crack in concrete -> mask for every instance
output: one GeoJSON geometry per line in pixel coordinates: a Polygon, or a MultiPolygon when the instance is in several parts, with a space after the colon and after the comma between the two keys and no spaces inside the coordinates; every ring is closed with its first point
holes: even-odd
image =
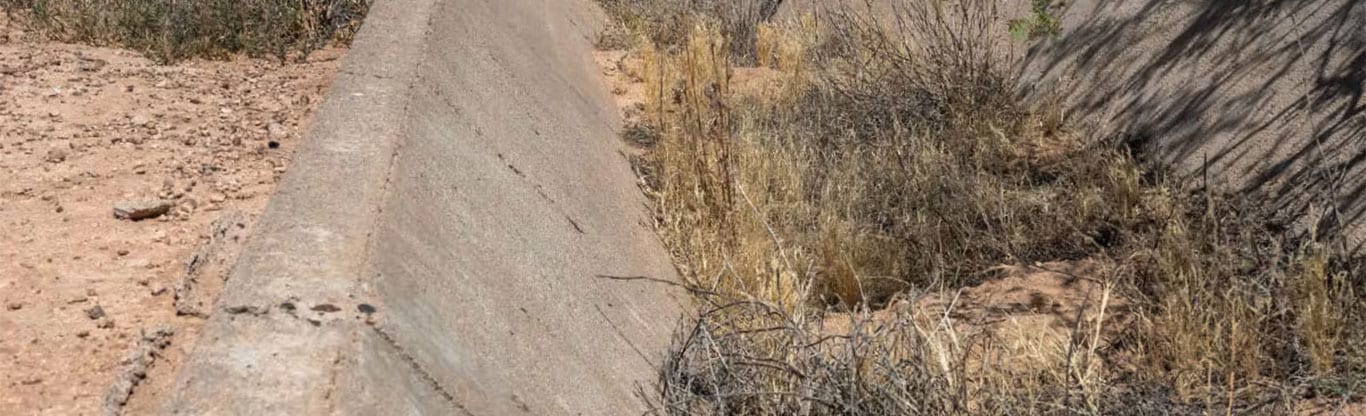
{"type": "Polygon", "coordinates": [[[550,197],[542,185],[531,180],[524,172],[519,169],[502,153],[496,153],[496,156],[505,164],[507,168],[535,190],[538,196],[549,204],[555,210],[562,214],[576,233],[580,234],[587,234],[584,228],[560,206],[554,198],[550,197]]]}
{"type": "Polygon", "coordinates": [[[387,332],[378,326],[374,325],[368,325],[377,335],[394,349],[402,360],[406,362],[422,381],[430,387],[439,395],[463,414],[469,416],[475,416],[464,405],[460,404],[453,394],[438,380],[414,357],[387,332]]]}
{"type": "Polygon", "coordinates": [[[382,80],[386,80],[395,79],[391,76],[378,74],[357,72],[353,71],[345,70],[337,70],[338,73],[352,76],[365,77],[377,79],[382,80]]]}
{"type": "Polygon", "coordinates": [[[566,220],[570,223],[574,230],[580,234],[586,234],[583,228],[573,218],[566,214],[565,216],[566,220]]]}

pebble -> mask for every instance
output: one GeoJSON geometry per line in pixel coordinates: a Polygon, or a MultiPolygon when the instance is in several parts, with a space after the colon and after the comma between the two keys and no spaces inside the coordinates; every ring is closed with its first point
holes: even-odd
{"type": "Polygon", "coordinates": [[[287,134],[287,130],[279,123],[272,122],[268,125],[267,130],[268,135],[270,139],[279,140],[285,138],[287,134]]]}
{"type": "Polygon", "coordinates": [[[92,320],[96,320],[105,317],[105,313],[101,306],[96,305],[92,307],[85,310],[85,313],[88,318],[92,320]]]}
{"type": "Polygon", "coordinates": [[[15,301],[17,302],[11,302],[7,303],[7,309],[12,311],[16,311],[22,309],[24,305],[20,302],[15,301]]]}
{"type": "Polygon", "coordinates": [[[161,216],[167,213],[174,206],[174,202],[158,199],[149,199],[145,200],[137,200],[123,201],[115,204],[113,210],[115,218],[137,221],[161,216]]]}
{"type": "Polygon", "coordinates": [[[51,149],[47,154],[44,160],[50,163],[60,163],[65,161],[68,156],[67,152],[61,149],[51,149]]]}

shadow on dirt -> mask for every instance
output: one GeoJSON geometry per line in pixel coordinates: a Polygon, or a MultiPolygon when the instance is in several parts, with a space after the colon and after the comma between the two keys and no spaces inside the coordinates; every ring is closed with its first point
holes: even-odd
{"type": "Polygon", "coordinates": [[[1061,94],[1074,121],[1098,129],[1100,134],[1125,139],[1147,160],[1177,166],[1188,178],[1257,195],[1274,205],[1278,213],[1302,226],[1311,225],[1305,214],[1310,207],[1338,207],[1318,219],[1319,230],[1347,230],[1359,251],[1366,227],[1355,224],[1366,215],[1366,64],[1366,2],[1350,0],[1194,1],[1151,0],[1124,2],[1082,0],[1071,2],[1062,13],[1064,34],[1031,49],[1022,67],[1022,79],[1038,93],[1061,94]]]}

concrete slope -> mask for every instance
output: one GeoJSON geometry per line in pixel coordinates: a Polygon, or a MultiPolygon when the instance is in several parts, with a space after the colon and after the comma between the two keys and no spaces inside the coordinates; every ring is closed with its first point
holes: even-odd
{"type": "MultiPolygon", "coordinates": [[[[1366,213],[1366,42],[1366,2],[1351,0],[1253,1],[1165,0],[1118,1],[1079,0],[1066,2],[1060,38],[1035,47],[1028,56],[1022,79],[1042,93],[1061,92],[1072,111],[1071,120],[1089,125],[1101,135],[1122,136],[1153,159],[1177,165],[1196,182],[1209,178],[1210,184],[1253,193],[1269,199],[1292,216],[1311,204],[1340,206],[1340,216],[1326,215],[1316,220],[1320,228],[1346,226],[1359,242],[1366,232],[1361,220],[1366,213]]],[[[1300,217],[1300,226],[1314,225],[1314,219],[1300,217]]]]}
{"type": "Polygon", "coordinates": [[[679,313],[682,297],[656,285],[624,283],[595,277],[599,275],[675,277],[667,256],[649,227],[644,204],[628,166],[617,150],[615,110],[591,61],[589,40],[601,18],[589,0],[381,0],[376,3],[288,176],[267,210],[177,383],[168,414],[631,414],[641,410],[635,390],[648,387],[679,313]]]}

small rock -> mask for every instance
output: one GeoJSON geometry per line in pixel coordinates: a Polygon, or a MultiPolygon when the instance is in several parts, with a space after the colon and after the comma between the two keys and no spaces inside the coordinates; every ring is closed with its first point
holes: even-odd
{"type": "Polygon", "coordinates": [[[158,199],[150,199],[148,200],[141,200],[123,201],[116,204],[113,209],[115,218],[131,220],[135,221],[158,217],[167,213],[174,206],[174,202],[158,199]]]}
{"type": "Polygon", "coordinates": [[[22,309],[23,305],[21,302],[14,301],[16,302],[11,302],[7,303],[7,309],[13,311],[19,310],[22,309]]]}
{"type": "Polygon", "coordinates": [[[76,333],[77,338],[86,338],[90,335],[90,331],[88,330],[81,330],[76,333]]]}
{"type": "Polygon", "coordinates": [[[97,324],[97,328],[104,329],[109,329],[114,327],[114,322],[112,318],[105,317],[107,318],[100,319],[97,324]]]}
{"type": "Polygon", "coordinates": [[[26,385],[33,385],[41,383],[43,380],[43,378],[36,376],[32,376],[21,380],[21,384],[26,385]]]}
{"type": "Polygon", "coordinates": [[[98,71],[107,65],[107,61],[91,58],[82,58],[80,64],[79,62],[78,67],[81,71],[88,72],[94,72],[98,71]]]}
{"type": "Polygon", "coordinates": [[[130,252],[129,250],[125,249],[121,249],[117,251],[117,255],[121,256],[125,256],[129,254],[130,252]]]}
{"type": "Polygon", "coordinates": [[[148,117],[138,114],[140,115],[133,115],[130,119],[130,124],[137,127],[144,127],[150,123],[150,119],[148,117]]]}
{"type": "Polygon", "coordinates": [[[279,123],[273,122],[267,126],[267,131],[269,138],[275,140],[279,140],[285,138],[287,134],[287,131],[284,126],[279,123]]]}
{"type": "Polygon", "coordinates": [[[44,159],[46,162],[53,163],[60,163],[65,161],[68,156],[67,152],[61,149],[51,149],[47,154],[44,159]]]}
{"type": "Polygon", "coordinates": [[[85,310],[86,315],[89,319],[93,320],[97,320],[101,318],[105,317],[105,313],[100,305],[96,305],[92,307],[85,310]]]}

